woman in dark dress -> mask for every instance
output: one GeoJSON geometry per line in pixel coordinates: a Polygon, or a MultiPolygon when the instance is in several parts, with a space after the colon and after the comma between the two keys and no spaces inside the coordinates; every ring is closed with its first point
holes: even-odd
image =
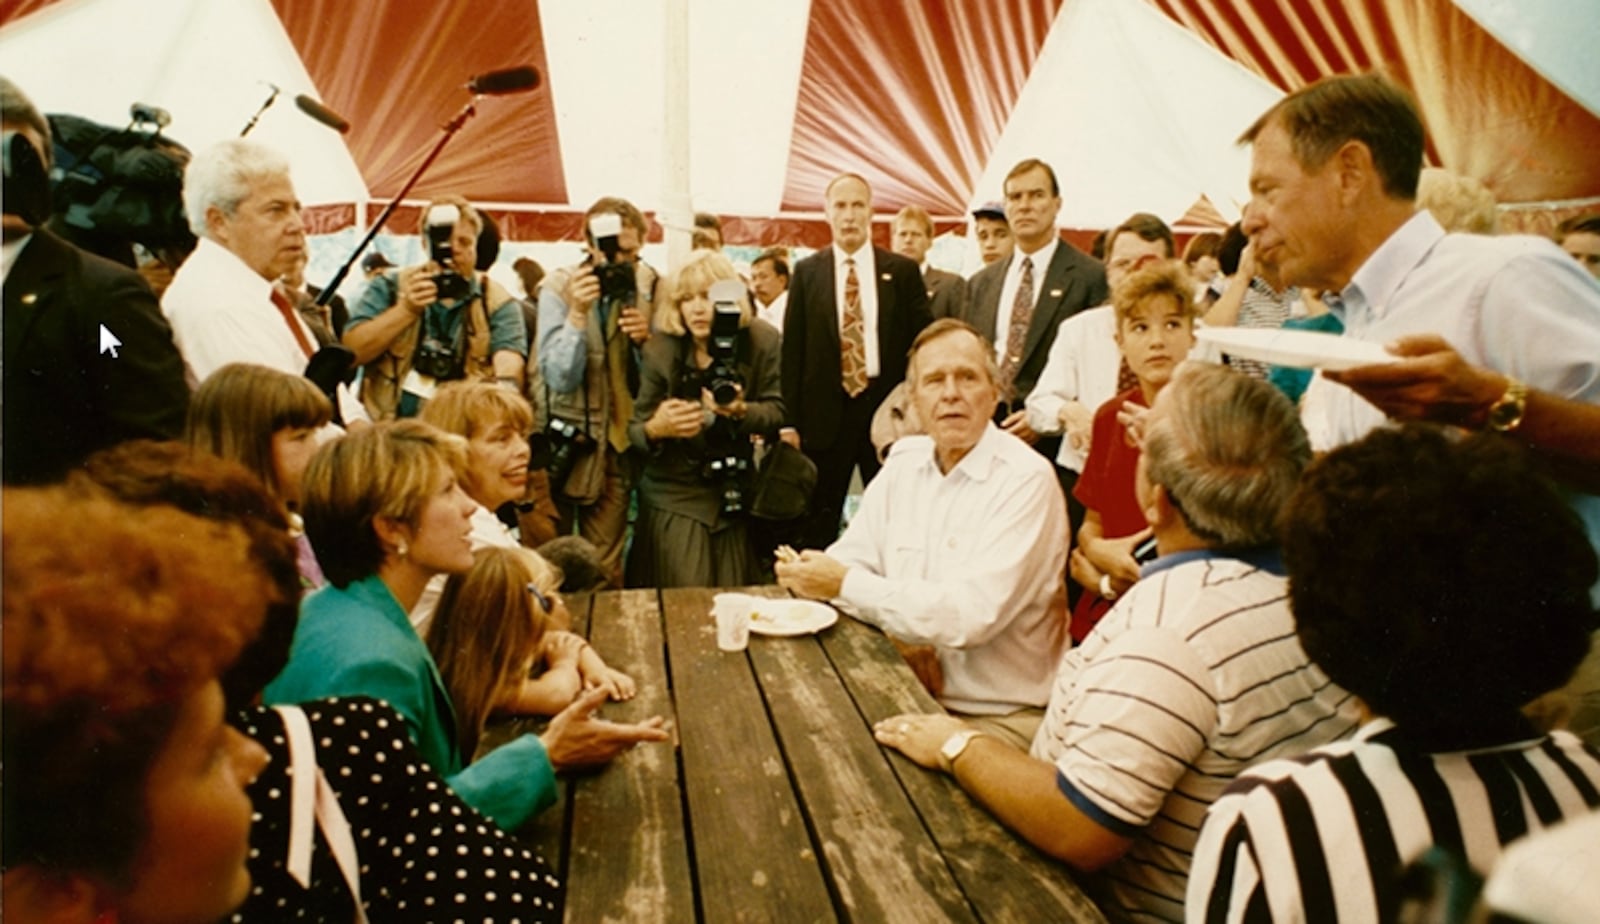
{"type": "Polygon", "coordinates": [[[644,452],[647,460],[638,487],[638,515],[626,573],[628,586],[739,586],[756,582],[758,573],[744,518],[753,470],[751,436],[774,436],[785,420],[779,377],[780,333],[765,322],[753,318],[748,296],[730,260],[716,251],[697,251],[668,279],[655,320],[655,333],[644,346],[640,387],[629,432],[631,443],[644,452]]]}

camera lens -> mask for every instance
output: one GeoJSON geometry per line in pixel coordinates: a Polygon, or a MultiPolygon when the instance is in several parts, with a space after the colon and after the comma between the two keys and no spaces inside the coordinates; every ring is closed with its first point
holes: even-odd
{"type": "Polygon", "coordinates": [[[721,379],[713,382],[710,388],[714,401],[720,406],[730,405],[738,396],[738,383],[729,379],[721,379]]]}

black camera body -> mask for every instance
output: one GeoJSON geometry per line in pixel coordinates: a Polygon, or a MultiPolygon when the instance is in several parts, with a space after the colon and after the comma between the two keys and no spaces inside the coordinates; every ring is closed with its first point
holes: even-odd
{"type": "Polygon", "coordinates": [[[456,344],[442,340],[435,336],[424,336],[419,342],[413,356],[412,367],[420,374],[442,382],[455,380],[465,377],[465,360],[464,349],[458,349],[456,344]]]}
{"type": "Polygon", "coordinates": [[[636,301],[637,291],[637,279],[635,267],[631,264],[606,262],[594,264],[594,271],[600,285],[602,299],[613,305],[631,305],[636,301]]]}
{"type": "Polygon", "coordinates": [[[611,213],[602,213],[590,219],[589,232],[603,259],[592,263],[594,273],[600,285],[601,299],[612,305],[632,305],[637,299],[637,281],[636,268],[632,262],[619,262],[620,248],[621,216],[611,213]]]}
{"type": "Polygon", "coordinates": [[[577,425],[572,422],[552,417],[541,434],[535,437],[542,436],[542,446],[534,442],[530,460],[530,468],[543,467],[548,469],[552,490],[560,491],[580,458],[595,448],[592,438],[577,425]]]}
{"type": "Polygon", "coordinates": [[[709,295],[713,303],[712,325],[708,341],[708,352],[712,361],[703,374],[705,386],[719,406],[727,406],[737,399],[743,384],[736,370],[738,341],[742,318],[739,300],[744,292],[743,285],[736,280],[722,280],[712,285],[709,295]]]}
{"type": "Polygon", "coordinates": [[[750,459],[735,453],[715,456],[704,464],[703,477],[717,486],[722,516],[740,515],[746,511],[745,489],[752,467],[750,459]]]}
{"type": "Polygon", "coordinates": [[[459,208],[449,205],[441,205],[430,211],[426,231],[431,260],[440,267],[440,271],[431,277],[437,289],[437,297],[441,300],[460,300],[468,296],[471,290],[470,280],[454,270],[453,233],[460,216],[459,208]]]}

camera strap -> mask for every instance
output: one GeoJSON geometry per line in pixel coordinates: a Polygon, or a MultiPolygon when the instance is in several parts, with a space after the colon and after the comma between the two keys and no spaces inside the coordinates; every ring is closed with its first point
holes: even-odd
{"type": "MultiPolygon", "coordinates": [[[[583,419],[583,430],[585,437],[592,441],[592,435],[590,431],[588,418],[590,407],[587,369],[583,377],[584,410],[583,419]]],[[[546,418],[546,426],[553,415],[552,394],[547,381],[543,386],[545,402],[544,407],[546,418]]]]}

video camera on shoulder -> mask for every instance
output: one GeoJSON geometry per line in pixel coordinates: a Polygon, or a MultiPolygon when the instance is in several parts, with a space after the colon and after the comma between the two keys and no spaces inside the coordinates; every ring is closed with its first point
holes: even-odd
{"type": "Polygon", "coordinates": [[[619,239],[622,227],[622,216],[612,213],[602,213],[594,216],[590,221],[589,230],[597,248],[604,257],[604,262],[593,262],[593,270],[600,284],[602,300],[608,300],[611,304],[632,305],[637,298],[637,279],[635,266],[631,263],[617,262],[621,250],[619,239]]]}
{"type": "Polygon", "coordinates": [[[472,291],[470,281],[455,270],[453,261],[454,256],[452,239],[455,227],[461,216],[460,211],[455,205],[443,204],[434,206],[428,214],[426,229],[430,258],[440,267],[440,271],[431,277],[437,289],[439,300],[462,300],[472,291]]]}

